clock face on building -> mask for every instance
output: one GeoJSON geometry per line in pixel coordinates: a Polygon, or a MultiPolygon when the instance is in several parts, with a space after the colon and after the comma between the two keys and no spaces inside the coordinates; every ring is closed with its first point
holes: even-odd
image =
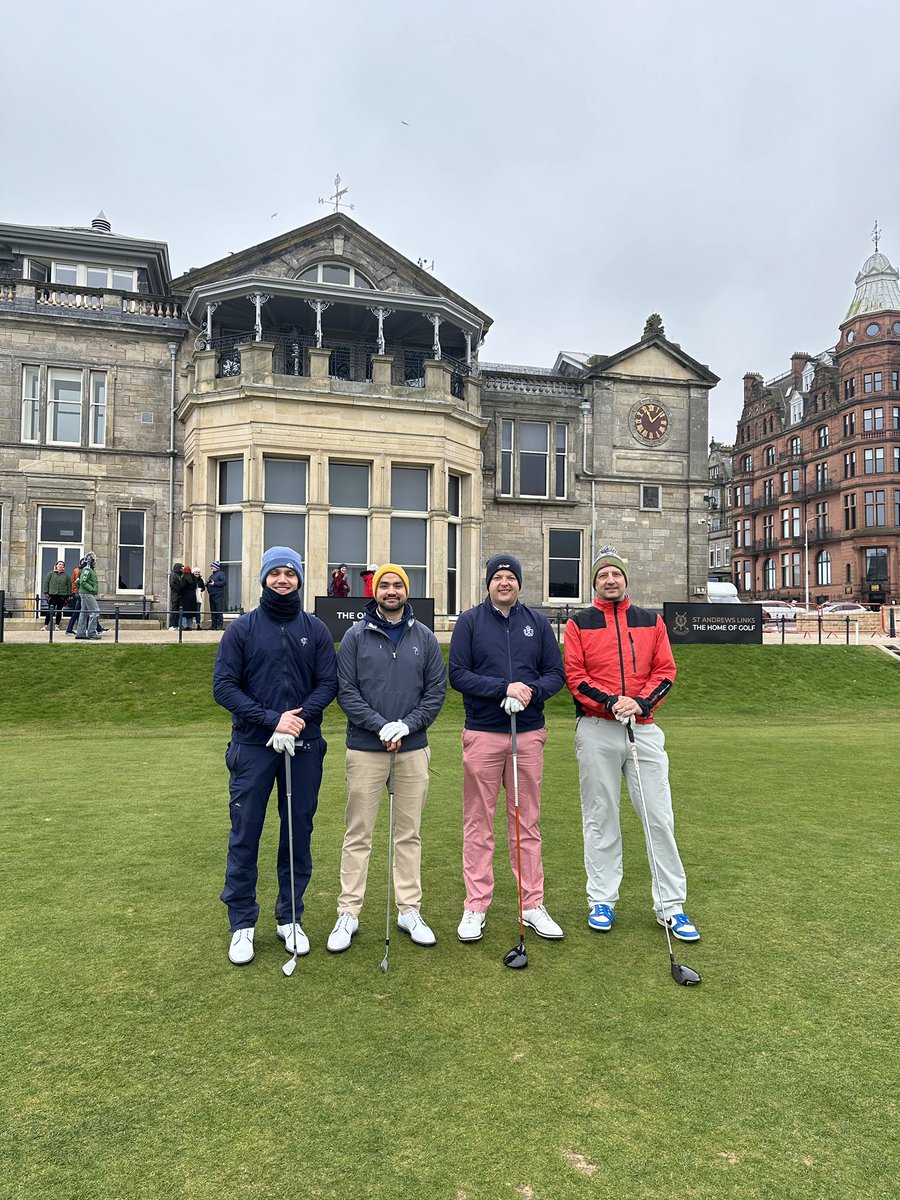
{"type": "Polygon", "coordinates": [[[634,414],[634,431],[641,440],[648,442],[655,442],[660,440],[668,433],[669,423],[669,415],[664,407],[651,401],[641,405],[634,414]]]}

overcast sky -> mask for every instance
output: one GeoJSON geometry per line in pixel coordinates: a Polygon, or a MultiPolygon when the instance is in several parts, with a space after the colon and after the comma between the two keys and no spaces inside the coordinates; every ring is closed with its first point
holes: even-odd
{"type": "Polygon", "coordinates": [[[661,313],[667,336],[722,377],[711,402],[710,436],[732,442],[746,370],[779,375],[795,350],[816,353],[834,344],[877,218],[884,231],[880,249],[900,265],[900,85],[900,5],[892,0],[697,0],[558,0],[348,1],[336,3],[216,0],[124,4],[0,0],[0,73],[3,89],[0,219],[27,224],[80,225],[104,209],[116,233],[167,240],[175,275],[321,217],[339,171],[357,220],[410,258],[433,258],[435,275],[495,319],[481,359],[551,366],[559,349],[611,354],[640,339],[647,314],[661,313]]]}

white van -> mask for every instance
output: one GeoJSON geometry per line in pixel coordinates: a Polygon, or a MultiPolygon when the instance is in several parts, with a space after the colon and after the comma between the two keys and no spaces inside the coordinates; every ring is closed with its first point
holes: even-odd
{"type": "Polygon", "coordinates": [[[723,604],[742,604],[738,591],[733,583],[710,580],[707,583],[707,602],[723,604]]]}

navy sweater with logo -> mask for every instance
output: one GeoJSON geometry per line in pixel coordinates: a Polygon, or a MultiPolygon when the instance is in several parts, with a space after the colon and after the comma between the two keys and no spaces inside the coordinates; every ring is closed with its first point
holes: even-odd
{"type": "Polygon", "coordinates": [[[511,720],[500,705],[511,682],[523,682],[533,689],[532,701],[517,718],[517,731],[526,732],[544,727],[543,704],[563,687],[565,679],[561,653],[550,623],[541,613],[517,602],[507,617],[502,616],[487,596],[483,603],[462,613],[457,620],[451,640],[449,658],[449,677],[451,686],[463,694],[467,729],[508,734],[511,720]]]}

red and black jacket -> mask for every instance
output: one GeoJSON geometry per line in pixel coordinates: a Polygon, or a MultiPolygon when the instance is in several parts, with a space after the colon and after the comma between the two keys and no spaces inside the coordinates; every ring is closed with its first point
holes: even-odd
{"type": "Polygon", "coordinates": [[[564,655],[566,683],[574,698],[578,715],[614,719],[611,709],[620,696],[628,696],[637,701],[642,711],[637,723],[652,723],[652,711],[663,699],[673,685],[676,669],[664,623],[660,616],[633,605],[627,596],[621,601],[595,600],[592,607],[579,612],[566,623],[564,655]]]}

